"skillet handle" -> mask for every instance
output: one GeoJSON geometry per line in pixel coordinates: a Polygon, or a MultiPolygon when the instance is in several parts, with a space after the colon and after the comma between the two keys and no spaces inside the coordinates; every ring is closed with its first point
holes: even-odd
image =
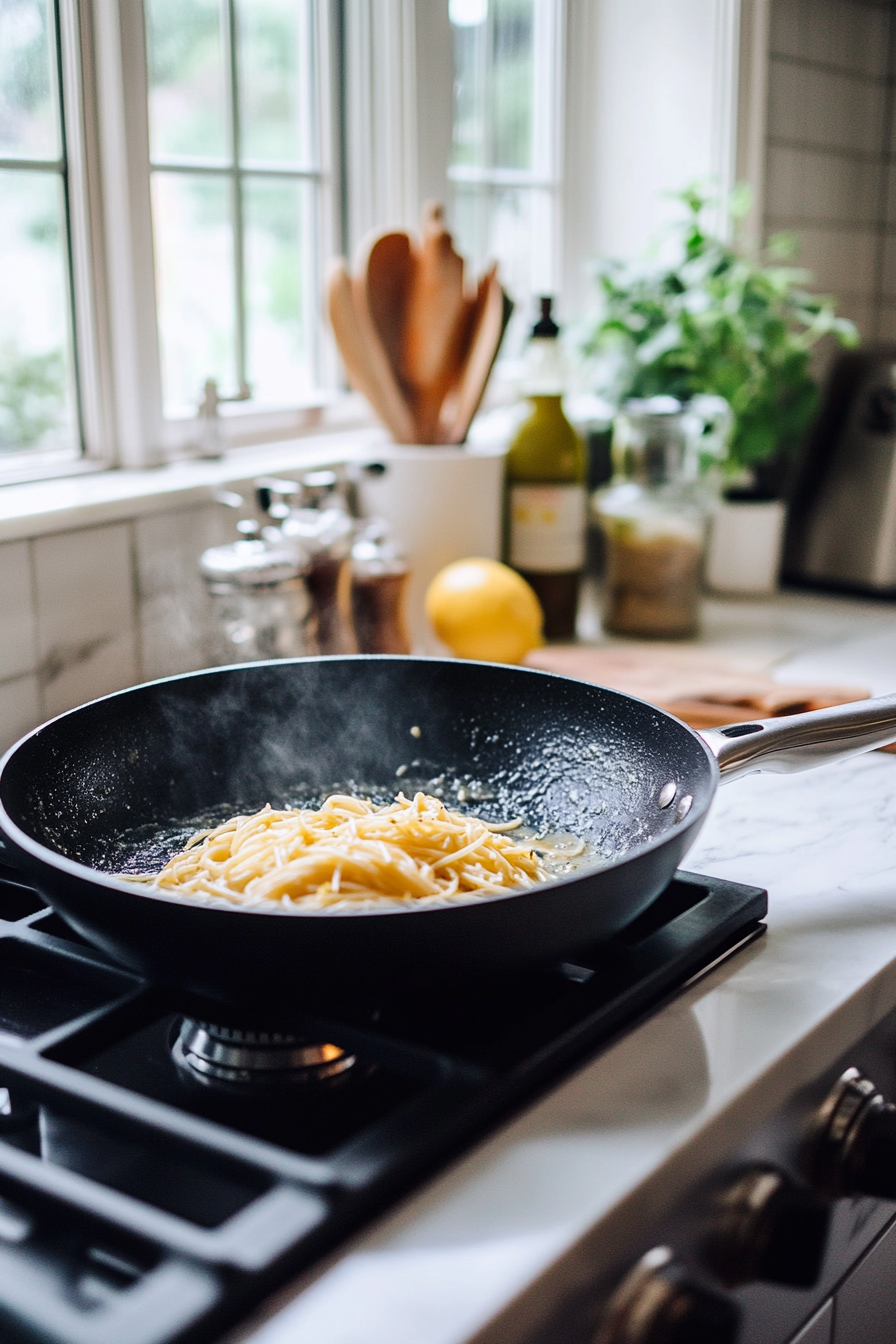
{"type": "Polygon", "coordinates": [[[896,694],[790,716],[755,720],[699,732],[717,760],[723,783],[757,771],[790,773],[829,763],[896,742],[896,694]]]}

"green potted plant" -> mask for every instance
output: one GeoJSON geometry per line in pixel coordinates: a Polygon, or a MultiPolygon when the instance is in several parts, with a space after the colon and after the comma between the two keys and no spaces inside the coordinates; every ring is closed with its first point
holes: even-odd
{"type": "MultiPolygon", "coordinates": [[[[859,335],[851,322],[836,315],[835,299],[808,292],[811,274],[790,264],[798,244],[792,234],[772,236],[763,255],[753,259],[738,246],[713,236],[702,220],[713,199],[695,186],[680,194],[686,218],[671,234],[670,258],[629,264],[607,258],[596,263],[599,311],[583,336],[583,353],[593,361],[598,391],[619,406],[628,399],[670,394],[684,402],[704,392],[725,397],[732,410],[732,427],[723,461],[706,464],[720,475],[721,499],[714,515],[707,570],[709,585],[727,590],[762,591],[774,585],[784,519],[783,495],[796,450],[818,407],[819,391],[812,369],[812,347],[826,335],[845,345],[857,345],[859,335]],[[757,544],[764,535],[766,554],[761,564],[757,544]],[[754,573],[745,572],[737,553],[754,573]]],[[[741,218],[749,206],[749,193],[738,188],[731,201],[732,214],[741,218]]]]}

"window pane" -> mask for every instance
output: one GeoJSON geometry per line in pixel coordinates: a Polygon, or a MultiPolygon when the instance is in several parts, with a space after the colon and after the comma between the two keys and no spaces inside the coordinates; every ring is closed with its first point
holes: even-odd
{"type": "Polygon", "coordinates": [[[77,433],[73,388],[67,276],[65,212],[61,177],[55,173],[9,170],[0,172],[0,451],[6,452],[29,448],[76,447],[77,433]]]}
{"type": "Polygon", "coordinates": [[[0,156],[57,160],[61,154],[56,92],[55,38],[52,7],[43,0],[0,0],[0,156]]]}
{"type": "Polygon", "coordinates": [[[312,166],[311,131],[312,64],[311,59],[311,11],[307,0],[238,0],[237,9],[241,132],[241,155],[244,161],[288,163],[303,167],[312,166]]]}
{"type": "Polygon", "coordinates": [[[151,157],[202,157],[220,161],[230,160],[227,65],[225,60],[224,15],[221,0],[146,0],[151,157]]]}
{"type": "Polygon", "coordinates": [[[247,317],[247,355],[248,379],[254,397],[261,400],[288,401],[311,391],[315,384],[311,326],[316,309],[317,287],[310,265],[313,254],[313,185],[307,182],[246,178],[244,188],[245,250],[245,286],[247,317]]]}
{"type": "Polygon", "coordinates": [[[492,101],[492,166],[505,168],[530,168],[532,164],[533,53],[532,48],[533,14],[533,0],[494,0],[493,53],[493,66],[489,83],[492,101]]]}
{"type": "Polygon", "coordinates": [[[505,355],[513,355],[520,350],[534,319],[533,296],[555,293],[556,283],[553,261],[555,254],[553,193],[548,189],[469,185],[455,183],[453,187],[453,226],[458,249],[472,261],[478,274],[491,261],[498,260],[501,283],[517,305],[502,350],[505,355]]]}
{"type": "Polygon", "coordinates": [[[166,414],[194,414],[206,379],[216,377],[223,391],[232,390],[238,382],[236,356],[235,298],[231,184],[223,177],[157,171],[151,178],[163,390],[166,414]]]}
{"type": "Polygon", "coordinates": [[[533,24],[535,0],[489,0],[488,4],[452,4],[454,56],[453,164],[485,168],[532,169],[532,111],[534,98],[533,24]]]}
{"type": "MultiPolygon", "coordinates": [[[[487,146],[486,87],[489,34],[486,22],[487,9],[484,5],[481,10],[473,9],[473,17],[483,16],[479,22],[453,23],[454,97],[452,162],[457,165],[487,166],[488,159],[487,146]]],[[[456,10],[452,7],[452,18],[456,10]]]]}

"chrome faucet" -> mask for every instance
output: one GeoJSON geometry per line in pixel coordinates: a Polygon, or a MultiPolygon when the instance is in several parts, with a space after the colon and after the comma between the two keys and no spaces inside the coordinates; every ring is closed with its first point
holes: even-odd
{"type": "Polygon", "coordinates": [[[200,422],[199,440],[197,445],[199,449],[199,456],[203,458],[219,458],[223,456],[225,447],[218,410],[219,404],[245,401],[251,398],[251,390],[248,384],[242,381],[237,394],[230,396],[219,395],[217,380],[209,377],[205,382],[203,399],[198,408],[197,418],[200,422]]]}

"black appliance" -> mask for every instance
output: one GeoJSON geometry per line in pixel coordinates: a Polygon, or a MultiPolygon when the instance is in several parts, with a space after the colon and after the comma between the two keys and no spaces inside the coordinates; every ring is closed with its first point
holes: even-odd
{"type": "Polygon", "coordinates": [[[794,480],[781,574],[786,582],[888,597],[896,596],[896,346],[879,346],[840,355],[827,381],[821,412],[807,440],[794,480]]]}
{"type": "Polygon", "coordinates": [[[58,1344],[166,1344],[218,1340],[270,1294],[524,1103],[528,1102],[629,1025],[762,933],[767,894],[756,888],[680,873],[644,914],[609,943],[546,972],[467,985],[449,1004],[417,985],[413,997],[389,1003],[314,1000],[271,1032],[185,1018],[175,1002],[83,942],[10,867],[0,866],[0,1339],[58,1344]]]}

